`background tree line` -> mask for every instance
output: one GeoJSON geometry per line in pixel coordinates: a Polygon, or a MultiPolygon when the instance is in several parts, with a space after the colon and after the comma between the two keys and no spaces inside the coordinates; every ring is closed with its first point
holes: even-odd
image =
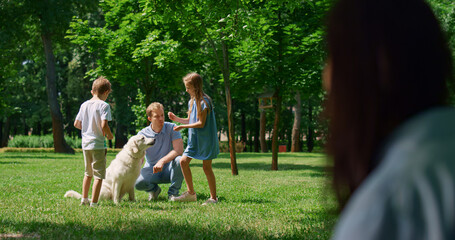
{"type": "MultiPolygon", "coordinates": [[[[188,98],[181,79],[188,72],[195,71],[203,75],[206,93],[213,98],[219,131],[229,137],[233,174],[236,174],[234,142],[245,142],[245,151],[273,151],[272,169],[278,169],[278,145],[286,144],[289,151],[311,151],[323,135],[324,127],[318,120],[324,96],[321,86],[321,71],[325,60],[324,41],[324,18],[332,0],[312,0],[288,1],[278,0],[260,1],[238,0],[225,1],[203,0],[168,1],[152,0],[45,0],[41,1],[25,0],[8,1],[0,0],[0,91],[0,124],[1,146],[6,146],[10,136],[33,134],[38,135],[53,134],[55,152],[72,152],[63,136],[77,136],[81,133],[71,125],[81,103],[90,98],[91,81],[102,75],[107,77],[113,85],[113,92],[109,98],[114,120],[111,125],[115,132],[115,141],[111,143],[113,147],[122,147],[128,136],[147,125],[145,107],[154,100],[164,104],[165,110],[184,115],[187,110],[188,98]],[[274,108],[259,110],[258,98],[264,92],[274,96],[274,108]]],[[[455,46],[455,6],[450,0],[429,0],[447,33],[453,50],[455,46]]]]}

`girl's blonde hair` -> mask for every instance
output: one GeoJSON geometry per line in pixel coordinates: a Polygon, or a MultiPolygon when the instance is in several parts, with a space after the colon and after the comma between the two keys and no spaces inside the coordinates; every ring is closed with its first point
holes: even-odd
{"type": "Polygon", "coordinates": [[[211,99],[208,95],[203,92],[203,81],[202,77],[198,74],[194,72],[192,72],[183,77],[183,82],[186,83],[190,84],[192,86],[194,90],[195,96],[191,96],[190,103],[189,111],[188,112],[188,116],[189,114],[190,116],[193,105],[194,100],[196,100],[196,104],[198,113],[197,112],[198,116],[201,112],[201,100],[204,101],[208,108],[209,113],[210,111],[213,106],[209,105],[210,102],[210,105],[212,101],[211,99]],[[204,98],[204,95],[209,100],[209,104],[204,98]]]}

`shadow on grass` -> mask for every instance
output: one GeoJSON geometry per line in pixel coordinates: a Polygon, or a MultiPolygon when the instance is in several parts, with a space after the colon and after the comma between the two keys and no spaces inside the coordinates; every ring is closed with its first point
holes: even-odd
{"type": "Polygon", "coordinates": [[[158,203],[168,202],[167,198],[159,198],[158,200],[154,201],[149,201],[145,199],[141,200],[137,200],[133,202],[131,202],[124,198],[120,204],[119,205],[115,205],[112,201],[108,200],[103,200],[102,205],[108,207],[124,208],[131,209],[136,209],[141,210],[145,208],[146,209],[150,209],[156,211],[169,211],[183,209],[189,207],[183,204],[175,203],[170,202],[164,206],[162,205],[158,205],[158,203]]]}
{"type": "Polygon", "coordinates": [[[163,218],[153,222],[143,221],[135,221],[123,222],[119,219],[112,219],[118,223],[116,225],[103,228],[88,226],[79,222],[69,222],[62,224],[49,222],[33,221],[18,221],[2,220],[3,227],[14,229],[14,234],[28,237],[31,239],[263,239],[263,237],[258,235],[253,232],[236,226],[228,228],[223,228],[221,232],[218,226],[218,228],[196,226],[174,222],[168,219],[163,218]]]}
{"type": "Polygon", "coordinates": [[[266,200],[264,199],[241,199],[240,201],[236,201],[241,203],[258,204],[275,203],[275,201],[266,200]]]}
{"type": "MultiPolygon", "coordinates": [[[[287,152],[285,153],[278,153],[279,158],[280,157],[287,158],[296,158],[305,159],[320,158],[324,157],[324,154],[320,153],[302,153],[304,152],[297,153],[287,152]]],[[[242,153],[237,153],[236,156],[238,159],[247,158],[253,158],[251,159],[260,158],[270,158],[271,160],[272,154],[271,152],[265,153],[248,152],[244,152],[242,153]]],[[[230,159],[230,154],[228,153],[220,153],[218,157],[219,158],[223,158],[230,159]]]]}
{"type": "MultiPolygon", "coordinates": [[[[199,193],[198,191],[197,196],[198,202],[196,203],[171,203],[165,207],[154,204],[154,203],[161,202],[168,202],[167,198],[161,197],[156,201],[151,202],[147,200],[142,200],[136,201],[141,204],[139,204],[134,208],[141,209],[142,209],[144,205],[151,204],[150,208],[153,210],[166,210],[181,209],[189,207],[192,207],[191,204],[197,204],[199,205],[203,203],[208,199],[210,198],[210,194],[208,193],[199,193]]],[[[224,202],[233,203],[231,202],[246,203],[260,204],[271,203],[275,203],[275,201],[272,201],[264,199],[253,198],[233,199],[228,199],[225,197],[221,196],[217,196],[220,203],[224,202]]]]}
{"type": "Polygon", "coordinates": [[[14,165],[15,164],[26,164],[24,162],[12,161],[4,161],[0,160],[0,165],[10,164],[14,165]]]}
{"type": "Polygon", "coordinates": [[[296,232],[298,235],[323,236],[325,235],[327,239],[331,236],[339,215],[339,214],[335,207],[331,208],[321,209],[309,211],[303,211],[300,215],[301,217],[294,219],[293,222],[303,225],[311,225],[312,227],[308,229],[302,229],[296,232]]]}
{"type": "MultiPolygon", "coordinates": [[[[322,176],[326,174],[327,167],[323,166],[316,166],[301,164],[282,164],[278,163],[278,171],[292,171],[297,170],[302,171],[311,171],[314,176],[322,176]]],[[[244,170],[256,170],[271,171],[271,164],[267,163],[255,162],[238,162],[237,165],[239,171],[244,170]]],[[[227,162],[212,162],[212,167],[222,169],[231,169],[231,164],[227,162]]],[[[202,163],[196,162],[192,163],[191,162],[191,166],[202,167],[202,163]]]]}
{"type": "Polygon", "coordinates": [[[60,155],[62,156],[45,153],[46,155],[29,154],[25,153],[23,154],[13,155],[1,156],[0,154],[0,160],[5,159],[16,159],[25,160],[44,159],[49,160],[60,159],[64,159],[77,158],[77,155],[60,155]]]}

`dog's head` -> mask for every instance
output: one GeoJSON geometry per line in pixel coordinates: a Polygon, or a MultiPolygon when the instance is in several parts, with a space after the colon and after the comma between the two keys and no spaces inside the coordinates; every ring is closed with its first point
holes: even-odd
{"type": "Polygon", "coordinates": [[[148,138],[142,135],[138,134],[130,138],[127,144],[131,149],[134,154],[145,150],[149,147],[153,146],[155,143],[155,138],[148,138]]]}

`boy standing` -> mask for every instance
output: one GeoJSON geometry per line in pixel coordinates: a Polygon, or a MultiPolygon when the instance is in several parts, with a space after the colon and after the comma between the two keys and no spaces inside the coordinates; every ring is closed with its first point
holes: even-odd
{"type": "Polygon", "coordinates": [[[91,92],[93,96],[90,100],[86,101],[82,104],[74,122],[74,126],[82,131],[82,146],[85,164],[85,175],[83,180],[81,205],[86,205],[90,204],[91,207],[96,207],[98,201],[103,179],[105,178],[106,164],[106,155],[107,149],[104,137],[105,135],[109,140],[113,139],[113,135],[108,125],[108,121],[112,120],[109,104],[105,102],[111,91],[111,84],[106,78],[100,77],[93,82],[92,88],[91,92]],[[88,193],[93,175],[95,178],[92,188],[92,200],[91,204],[88,199],[88,193]]]}

